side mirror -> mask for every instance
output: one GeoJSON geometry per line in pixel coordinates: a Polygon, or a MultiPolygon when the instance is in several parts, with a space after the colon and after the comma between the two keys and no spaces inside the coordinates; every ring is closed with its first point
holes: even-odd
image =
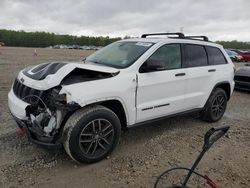
{"type": "Polygon", "coordinates": [[[164,70],[165,68],[163,62],[157,60],[151,59],[150,59],[146,61],[143,66],[142,69],[143,72],[148,72],[157,71],[164,70]]]}

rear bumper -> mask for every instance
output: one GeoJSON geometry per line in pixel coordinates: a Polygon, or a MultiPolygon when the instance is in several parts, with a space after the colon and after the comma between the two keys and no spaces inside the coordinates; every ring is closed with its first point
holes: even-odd
{"type": "Polygon", "coordinates": [[[233,80],[230,85],[231,85],[231,97],[233,93],[233,91],[235,88],[235,81],[233,80]]]}

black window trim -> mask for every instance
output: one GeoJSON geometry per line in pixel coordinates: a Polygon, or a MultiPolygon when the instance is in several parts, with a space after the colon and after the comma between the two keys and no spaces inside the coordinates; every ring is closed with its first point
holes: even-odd
{"type": "Polygon", "coordinates": [[[197,68],[202,67],[215,66],[228,64],[228,62],[225,56],[221,50],[220,48],[213,46],[200,44],[188,43],[168,43],[164,44],[159,47],[144,61],[139,68],[138,72],[141,73],[149,73],[163,71],[175,70],[187,68],[197,68]],[[144,63],[160,48],[166,45],[170,45],[172,44],[176,44],[180,45],[181,59],[181,67],[179,68],[165,69],[156,71],[146,72],[141,72],[140,70],[144,63]],[[202,46],[204,49],[206,53],[207,61],[207,65],[193,67],[189,67],[185,66],[185,60],[184,45],[193,45],[202,46]],[[226,63],[222,64],[214,64],[216,65],[210,64],[210,63],[207,50],[207,47],[215,48],[219,50],[225,60],[226,63]]]}
{"type": "Polygon", "coordinates": [[[183,53],[182,44],[184,43],[167,43],[165,44],[164,44],[159,47],[145,60],[141,65],[138,70],[138,72],[142,74],[147,73],[157,72],[164,71],[176,70],[184,68],[183,65],[183,53]],[[171,44],[175,44],[179,45],[180,49],[181,57],[181,67],[179,68],[166,69],[154,71],[147,72],[143,72],[142,73],[141,68],[146,61],[154,54],[157,50],[166,45],[173,45],[171,44]]]}

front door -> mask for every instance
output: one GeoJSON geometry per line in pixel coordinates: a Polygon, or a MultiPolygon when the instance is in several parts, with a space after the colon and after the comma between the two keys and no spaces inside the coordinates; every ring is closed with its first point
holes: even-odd
{"type": "Polygon", "coordinates": [[[141,67],[138,74],[137,104],[137,123],[156,118],[168,115],[177,113],[183,111],[187,108],[185,100],[186,91],[186,87],[187,69],[182,69],[181,53],[181,49],[180,44],[166,44],[156,50],[153,54],[141,67]],[[154,62],[157,64],[162,64],[164,68],[153,70],[147,70],[147,62],[154,62]]]}

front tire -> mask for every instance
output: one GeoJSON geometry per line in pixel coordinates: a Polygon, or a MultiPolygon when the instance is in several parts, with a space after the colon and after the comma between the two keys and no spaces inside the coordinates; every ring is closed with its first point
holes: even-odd
{"type": "Polygon", "coordinates": [[[215,88],[211,95],[210,96],[205,106],[203,112],[202,110],[201,116],[202,120],[210,122],[215,122],[221,119],[224,114],[225,111],[227,106],[227,97],[226,93],[223,89],[219,88],[215,88]]]}
{"type": "Polygon", "coordinates": [[[91,163],[99,161],[103,159],[109,155],[113,150],[117,144],[119,140],[121,133],[121,127],[120,120],[114,112],[107,108],[103,106],[98,105],[80,109],[73,114],[71,116],[67,121],[64,128],[64,134],[65,138],[63,143],[65,150],[70,157],[74,160],[81,163],[91,163]]]}

